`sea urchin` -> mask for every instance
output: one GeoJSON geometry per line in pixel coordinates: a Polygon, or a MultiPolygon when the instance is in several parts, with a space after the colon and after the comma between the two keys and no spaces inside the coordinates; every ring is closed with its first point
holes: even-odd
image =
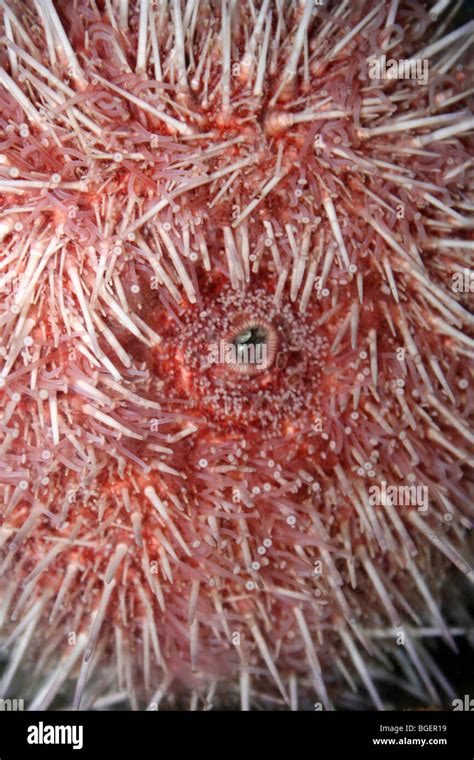
{"type": "Polygon", "coordinates": [[[442,704],[456,696],[426,642],[441,637],[451,648],[466,628],[467,534],[471,521],[473,315],[469,313],[472,243],[472,78],[465,56],[473,36],[474,21],[454,29],[451,0],[439,0],[432,7],[410,0],[327,0],[135,0],[1,0],[0,86],[1,387],[0,462],[0,628],[6,659],[0,696],[25,696],[30,709],[159,706],[274,708],[393,707],[393,689],[404,688],[417,705],[442,704]]]}

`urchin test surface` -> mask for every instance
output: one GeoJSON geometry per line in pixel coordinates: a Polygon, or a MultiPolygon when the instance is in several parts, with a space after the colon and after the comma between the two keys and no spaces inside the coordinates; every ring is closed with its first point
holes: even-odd
{"type": "Polygon", "coordinates": [[[436,25],[421,4],[256,3],[110,4],[104,7],[42,2],[40,16],[31,4],[11,4],[3,10],[2,87],[2,405],[2,636],[9,659],[2,680],[2,696],[13,694],[29,671],[31,705],[45,708],[70,698],[74,706],[202,704],[255,706],[352,704],[344,694],[354,688],[381,708],[384,683],[395,681],[424,704],[451,697],[423,640],[423,630],[452,642],[451,625],[465,622],[461,597],[454,589],[446,621],[442,615],[442,590],[451,563],[457,568],[456,585],[467,574],[465,534],[470,525],[469,493],[472,323],[467,296],[452,292],[452,274],[468,265],[472,138],[469,75],[461,55],[470,27],[449,38],[447,12],[436,25]],[[208,361],[209,347],[248,319],[270,322],[278,338],[278,356],[268,371],[248,378],[208,361]],[[429,87],[409,80],[375,82],[367,77],[366,58],[383,52],[396,38],[391,57],[426,57],[430,65],[429,87]],[[428,487],[429,511],[369,503],[369,487],[382,483],[428,487]]]}

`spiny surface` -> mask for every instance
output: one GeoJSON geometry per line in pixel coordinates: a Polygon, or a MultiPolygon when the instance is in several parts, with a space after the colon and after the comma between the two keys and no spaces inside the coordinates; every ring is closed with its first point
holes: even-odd
{"type": "Polygon", "coordinates": [[[451,3],[436,3],[437,21],[419,2],[241,2],[56,2],[2,3],[0,209],[2,301],[0,487],[4,511],[0,528],[3,644],[11,655],[0,687],[4,696],[21,687],[37,709],[64,703],[73,688],[73,707],[161,704],[268,706],[364,706],[364,698],[345,693],[359,690],[381,709],[386,685],[405,688],[418,703],[440,703],[453,693],[422,639],[442,636],[450,645],[467,624],[461,589],[470,578],[465,537],[471,518],[469,468],[472,464],[472,323],[467,294],[452,291],[453,276],[469,266],[472,249],[472,78],[463,60],[474,24],[451,31],[451,3]],[[249,321],[266,329],[274,344],[269,368],[251,375],[209,360],[210,346],[232,339],[249,321]],[[397,59],[415,58],[429,62],[429,82],[369,78],[367,61],[385,54],[397,59]],[[428,488],[428,509],[370,501],[370,487],[383,484],[428,488]],[[445,622],[441,608],[449,565],[459,569],[445,622]]]}

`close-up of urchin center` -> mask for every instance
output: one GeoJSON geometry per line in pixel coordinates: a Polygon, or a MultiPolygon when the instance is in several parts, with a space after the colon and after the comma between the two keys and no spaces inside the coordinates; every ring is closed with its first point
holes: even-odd
{"type": "Polygon", "coordinates": [[[0,704],[20,699],[28,710],[344,711],[450,709],[469,687],[465,674],[472,666],[472,424],[474,207],[472,47],[474,24],[462,2],[302,0],[0,0],[0,704]]]}

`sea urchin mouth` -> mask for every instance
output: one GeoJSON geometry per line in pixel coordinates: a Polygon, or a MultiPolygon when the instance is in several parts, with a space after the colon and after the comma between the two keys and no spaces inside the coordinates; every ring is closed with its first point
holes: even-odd
{"type": "Polygon", "coordinates": [[[191,307],[184,309],[178,323],[163,312],[154,312],[154,319],[161,330],[161,341],[152,351],[154,371],[171,380],[165,385],[168,398],[185,394],[193,399],[198,412],[205,411],[211,424],[213,419],[221,431],[235,423],[243,430],[249,425],[262,432],[262,439],[284,434],[291,424],[293,431],[306,429],[311,418],[317,415],[329,383],[336,381],[328,363],[330,341],[340,325],[340,318],[315,328],[325,312],[321,303],[302,316],[291,302],[276,306],[273,277],[264,270],[256,280],[253,291],[236,291],[222,283],[216,296],[211,276],[206,277],[200,287],[201,309],[197,315],[191,307]]]}
{"type": "Polygon", "coordinates": [[[251,318],[247,318],[224,340],[224,360],[231,370],[244,375],[250,375],[265,371],[271,367],[277,354],[278,344],[278,338],[275,330],[270,323],[257,322],[251,318]]]}

